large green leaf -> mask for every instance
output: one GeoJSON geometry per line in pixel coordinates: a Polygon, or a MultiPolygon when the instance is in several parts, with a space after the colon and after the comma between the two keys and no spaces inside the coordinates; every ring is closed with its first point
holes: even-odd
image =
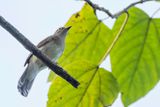
{"type": "Polygon", "coordinates": [[[108,50],[114,39],[114,37],[111,30],[99,20],[97,18],[92,8],[87,4],[85,4],[81,11],[73,15],[72,16],[67,23],[66,26],[72,26],[66,39],[66,45],[64,53],[58,61],[58,64],[62,66],[68,73],[74,77],[79,81],[81,85],[76,89],[75,89],[69,84],[64,81],[57,76],[54,76],[54,80],[52,75],[49,79],[53,81],[52,82],[48,95],[49,97],[47,106],[50,107],[65,107],[63,106],[70,107],[101,107],[111,105],[116,98],[118,94],[119,89],[115,79],[114,78],[111,73],[101,68],[97,68],[104,59],[108,50]]]}
{"type": "Polygon", "coordinates": [[[117,96],[119,89],[115,79],[110,72],[107,71],[102,68],[98,68],[97,66],[86,61],[79,61],[77,62],[73,62],[66,66],[65,67],[66,70],[69,71],[70,74],[75,76],[81,84],[78,88],[79,89],[75,89],[65,81],[63,80],[59,77],[55,78],[50,88],[49,93],[48,107],[102,107],[106,106],[111,105],[117,96]]]}
{"type": "Polygon", "coordinates": [[[62,66],[70,63],[74,60],[85,59],[90,61],[94,63],[95,64],[99,64],[100,61],[104,55],[106,51],[112,42],[112,41],[114,38],[110,29],[104,24],[99,20],[97,18],[92,8],[87,4],[85,4],[81,11],[73,15],[72,16],[67,23],[66,26],[72,26],[72,27],[69,32],[68,37],[66,40],[66,45],[65,50],[62,56],[58,61],[62,66]]]}
{"type": "MultiPolygon", "coordinates": [[[[124,104],[126,107],[130,104],[136,101],[140,98],[145,95],[155,86],[159,79],[160,75],[160,19],[157,19],[149,18],[149,16],[141,10],[137,8],[131,8],[129,11],[130,17],[125,29],[122,34],[118,41],[111,52],[111,61],[113,73],[117,80],[120,85],[120,89],[122,94],[122,100],[124,104]]],[[[113,28],[113,33],[114,31],[116,32],[121,24],[119,24],[123,19],[124,18],[119,18],[115,24],[113,28]]]]}
{"type": "MultiPolygon", "coordinates": [[[[90,61],[95,64],[99,65],[103,60],[107,49],[108,49],[114,38],[111,31],[104,23],[97,19],[93,9],[87,4],[85,4],[83,8],[78,12],[72,15],[68,22],[67,21],[66,26],[72,26],[72,27],[69,32],[66,39],[65,49],[63,55],[59,58],[58,63],[59,65],[63,66],[67,65],[73,61],[76,60],[85,59],[90,61]]],[[[49,77],[49,81],[51,81],[53,78],[54,73],[53,75],[52,71],[49,77]]]]}

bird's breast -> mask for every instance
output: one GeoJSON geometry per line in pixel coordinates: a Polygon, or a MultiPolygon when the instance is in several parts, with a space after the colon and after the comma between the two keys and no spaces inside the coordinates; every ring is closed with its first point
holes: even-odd
{"type": "MultiPolygon", "coordinates": [[[[56,60],[60,57],[63,52],[64,46],[59,44],[50,43],[40,48],[41,51],[45,54],[54,62],[56,62],[56,60]]],[[[41,61],[34,56],[32,58],[32,62],[36,63],[40,68],[41,69],[43,69],[45,66],[41,61]]]]}
{"type": "Polygon", "coordinates": [[[50,43],[51,44],[47,44],[49,45],[47,46],[42,49],[45,54],[51,59],[53,60],[51,61],[56,61],[61,55],[63,51],[64,47],[62,45],[58,44],[50,43]]]}

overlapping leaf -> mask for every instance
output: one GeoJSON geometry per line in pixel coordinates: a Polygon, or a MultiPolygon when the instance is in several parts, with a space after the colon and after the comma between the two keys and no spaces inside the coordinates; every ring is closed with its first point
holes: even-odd
{"type": "Polygon", "coordinates": [[[101,68],[98,68],[94,65],[88,62],[84,61],[79,61],[81,62],[74,62],[66,66],[65,69],[75,76],[81,84],[78,88],[79,89],[75,89],[70,85],[59,77],[56,78],[53,82],[49,91],[49,96],[48,107],[93,107],[102,107],[106,106],[111,105],[117,96],[118,92],[119,92],[118,87],[118,86],[115,79],[114,78],[111,73],[101,68]]]}
{"type": "Polygon", "coordinates": [[[55,77],[53,81],[48,94],[49,98],[47,106],[50,107],[101,107],[111,105],[116,98],[119,90],[118,86],[115,79],[114,78],[111,73],[101,68],[98,68],[99,64],[101,63],[104,58],[106,52],[112,42],[114,38],[110,29],[106,26],[100,21],[99,21],[94,13],[93,9],[87,4],[85,4],[81,11],[73,15],[69,20],[66,25],[67,26],[72,26],[67,37],[66,41],[66,45],[64,53],[59,60],[58,63],[65,69],[82,84],[77,88],[79,89],[74,89],[71,85],[67,83],[59,77],[55,77]]]}
{"type": "MultiPolygon", "coordinates": [[[[123,33],[116,44],[111,53],[111,62],[114,76],[116,77],[119,84],[120,84],[120,88],[122,95],[122,99],[125,106],[127,106],[140,98],[145,95],[155,86],[158,81],[160,77],[160,19],[155,19],[151,18],[145,13],[141,10],[137,8],[131,8],[129,11],[130,15],[129,20],[123,33]]],[[[115,24],[113,30],[114,31],[116,32],[118,30],[117,27],[121,26],[120,22],[124,18],[120,18],[115,24]]]]}

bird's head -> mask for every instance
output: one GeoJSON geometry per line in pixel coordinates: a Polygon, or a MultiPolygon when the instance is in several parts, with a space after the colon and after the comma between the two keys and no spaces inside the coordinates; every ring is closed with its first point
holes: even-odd
{"type": "Polygon", "coordinates": [[[55,34],[59,36],[66,36],[67,34],[67,33],[71,27],[71,26],[67,27],[60,27],[60,28],[56,30],[55,34]]]}

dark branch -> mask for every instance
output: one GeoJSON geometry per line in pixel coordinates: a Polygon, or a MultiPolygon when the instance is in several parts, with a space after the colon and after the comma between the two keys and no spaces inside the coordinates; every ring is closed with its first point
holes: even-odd
{"type": "Polygon", "coordinates": [[[114,15],[115,19],[116,18],[125,12],[126,12],[132,7],[138,4],[143,4],[141,3],[152,1],[156,1],[154,0],[141,0],[136,2],[135,2],[127,6],[127,7],[115,14],[114,15]]]}
{"type": "Polygon", "coordinates": [[[115,14],[113,14],[108,10],[103,7],[101,7],[94,3],[89,0],[83,0],[86,2],[91,6],[92,6],[93,9],[96,10],[102,11],[106,13],[109,17],[114,18],[116,18],[122,14],[128,11],[128,9],[129,9],[134,6],[138,4],[141,4],[145,2],[152,1],[156,1],[154,0],[141,0],[133,3],[127,6],[127,7],[120,11],[115,14]]]}
{"type": "Polygon", "coordinates": [[[54,63],[45,55],[33,44],[22,34],[13,26],[8,22],[1,16],[0,17],[0,25],[6,30],[21,43],[26,49],[32,53],[38,58],[45,64],[53,71],[58,75],[67,81],[72,85],[77,88],[80,83],[72,77],[62,68],[54,63]]]}
{"type": "Polygon", "coordinates": [[[86,2],[95,10],[103,11],[104,12],[109,16],[112,18],[114,18],[113,14],[108,10],[103,7],[101,7],[96,4],[95,4],[89,0],[83,0],[86,2]]]}

